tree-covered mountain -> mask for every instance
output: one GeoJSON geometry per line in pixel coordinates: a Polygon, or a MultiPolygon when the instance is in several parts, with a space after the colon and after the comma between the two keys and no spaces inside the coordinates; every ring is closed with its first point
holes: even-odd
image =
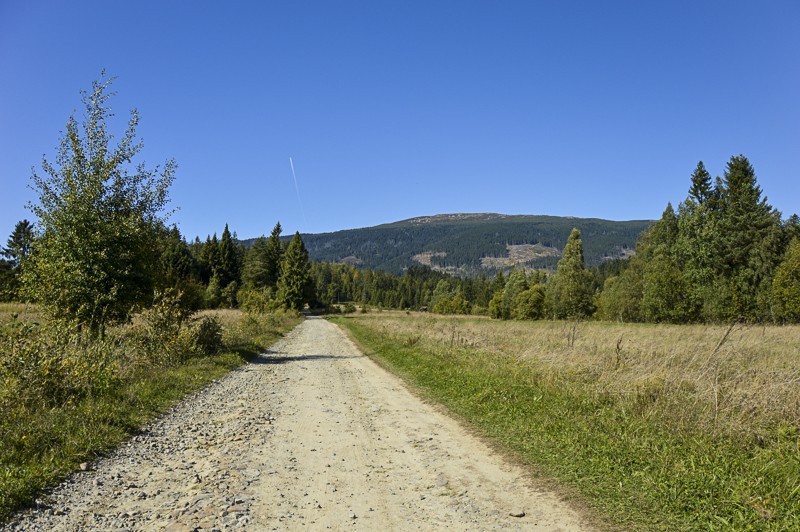
{"type": "Polygon", "coordinates": [[[460,275],[472,275],[510,269],[512,265],[530,268],[554,268],[573,228],[578,228],[582,232],[587,265],[592,265],[607,260],[626,256],[631,253],[641,232],[654,223],[648,220],[624,221],[611,221],[599,219],[532,215],[483,214],[447,214],[417,218],[366,228],[345,230],[329,233],[302,235],[311,260],[351,264],[398,274],[412,266],[421,264],[460,275]]]}

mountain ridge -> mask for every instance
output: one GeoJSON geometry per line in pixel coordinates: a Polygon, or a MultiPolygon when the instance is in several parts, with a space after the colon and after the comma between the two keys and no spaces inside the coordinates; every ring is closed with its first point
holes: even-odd
{"type": "MultiPolygon", "coordinates": [[[[591,265],[607,260],[631,255],[641,232],[653,224],[654,220],[611,221],[602,219],[541,215],[514,215],[494,213],[447,213],[428,216],[420,216],[364,228],[347,229],[325,233],[309,233],[301,235],[312,260],[345,263],[400,274],[408,268],[419,264],[457,275],[471,275],[490,274],[513,267],[554,269],[571,230],[575,227],[582,231],[586,264],[591,265]]],[[[244,240],[246,245],[256,239],[244,240]]]]}

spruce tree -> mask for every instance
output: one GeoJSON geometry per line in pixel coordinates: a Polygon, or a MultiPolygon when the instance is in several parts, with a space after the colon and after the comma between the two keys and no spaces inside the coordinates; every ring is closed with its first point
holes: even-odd
{"type": "Polygon", "coordinates": [[[280,222],[277,222],[273,229],[267,242],[265,253],[264,278],[267,287],[276,287],[281,274],[281,266],[283,259],[284,247],[280,239],[282,228],[280,222]]]}
{"type": "Polygon", "coordinates": [[[305,304],[313,302],[314,288],[310,273],[310,265],[307,251],[298,231],[296,232],[285,251],[281,268],[281,274],[278,284],[278,298],[282,305],[289,309],[301,310],[305,304]]]}
{"type": "Polygon", "coordinates": [[[214,272],[218,279],[219,284],[223,288],[227,287],[230,283],[239,279],[237,259],[237,252],[227,223],[226,224],[220,239],[217,251],[217,259],[214,272]]]}
{"type": "Polygon", "coordinates": [[[13,268],[19,269],[24,259],[30,254],[34,238],[34,231],[33,224],[26,219],[18,222],[8,239],[6,247],[2,249],[2,254],[10,262],[13,268]]]}
{"type": "Polygon", "coordinates": [[[689,197],[699,205],[704,204],[711,196],[713,191],[711,177],[707,171],[702,161],[699,161],[696,168],[691,176],[691,186],[689,192],[689,197]]]}
{"type": "Polygon", "coordinates": [[[720,236],[717,248],[719,261],[717,270],[721,280],[717,291],[728,291],[727,298],[732,304],[721,318],[743,317],[749,320],[764,318],[769,314],[769,286],[774,270],[781,258],[784,247],[783,235],[779,213],[769,205],[757,183],[755,171],[745,156],[733,156],[726,167],[720,217],[720,236]]]}
{"type": "Polygon", "coordinates": [[[164,287],[177,287],[181,281],[187,279],[191,274],[194,268],[194,261],[189,247],[181,235],[177,227],[173,225],[164,238],[163,249],[160,259],[161,278],[159,283],[164,287]]]}
{"type": "Polygon", "coordinates": [[[0,248],[0,257],[5,257],[5,260],[0,260],[0,300],[15,300],[19,298],[20,277],[24,260],[30,254],[35,236],[33,226],[28,220],[22,220],[16,224],[14,229],[9,237],[5,248],[0,248]]]}
{"type": "Polygon", "coordinates": [[[264,288],[268,286],[267,265],[267,239],[262,236],[255,240],[245,253],[242,271],[242,282],[244,287],[249,288],[264,288]]]}

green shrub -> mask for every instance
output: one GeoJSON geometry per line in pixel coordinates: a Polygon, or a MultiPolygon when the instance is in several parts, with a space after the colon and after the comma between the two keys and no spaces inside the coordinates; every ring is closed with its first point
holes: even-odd
{"type": "Polygon", "coordinates": [[[0,411],[14,402],[32,405],[41,404],[55,406],[101,392],[111,386],[117,378],[117,367],[113,339],[85,341],[75,328],[59,321],[44,325],[14,320],[4,326],[0,335],[0,411]]]}
{"type": "Polygon", "coordinates": [[[223,346],[223,329],[221,323],[216,317],[209,316],[205,316],[200,319],[192,323],[189,330],[192,336],[195,353],[202,356],[209,356],[218,354],[223,346]]]}

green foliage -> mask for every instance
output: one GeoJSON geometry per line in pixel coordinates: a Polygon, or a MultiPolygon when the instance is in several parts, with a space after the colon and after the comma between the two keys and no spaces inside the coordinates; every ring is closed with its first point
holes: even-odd
{"type": "Polygon", "coordinates": [[[441,279],[434,290],[431,302],[431,311],[435,313],[444,314],[470,314],[471,308],[464,296],[460,286],[452,287],[450,283],[445,279],[441,279]]]}
{"type": "Polygon", "coordinates": [[[204,316],[198,320],[191,322],[190,333],[192,344],[192,353],[197,356],[210,356],[217,355],[223,347],[223,329],[219,320],[214,316],[204,316]]]}
{"type": "Polygon", "coordinates": [[[221,299],[223,304],[228,308],[236,308],[238,304],[238,300],[237,297],[239,289],[238,283],[235,281],[231,281],[221,292],[221,299]]]}
{"type": "Polygon", "coordinates": [[[715,186],[711,188],[711,180],[701,161],[694,171],[688,197],[680,205],[677,215],[669,204],[660,221],[642,236],[628,268],[616,277],[607,279],[597,301],[600,318],[621,320],[682,323],[695,321],[728,322],[743,319],[747,321],[763,321],[777,316],[773,299],[775,273],[795,225],[790,220],[782,225],[779,213],[766,202],[756,181],[755,171],[747,159],[740,155],[730,159],[723,179],[717,178],[715,186]]]}
{"type": "Polygon", "coordinates": [[[544,318],[545,291],[543,286],[537,284],[517,293],[512,302],[511,318],[517,320],[534,320],[544,318]]]}
{"type": "Polygon", "coordinates": [[[691,186],[689,192],[689,198],[699,205],[704,204],[712,195],[713,191],[711,177],[707,171],[702,161],[699,161],[695,170],[691,176],[691,186]]]}
{"type": "Polygon", "coordinates": [[[13,301],[17,299],[18,285],[18,279],[12,263],[10,261],[0,260],[0,302],[13,301]]]}
{"type": "Polygon", "coordinates": [[[591,273],[584,267],[583,248],[580,231],[576,228],[571,232],[558,265],[557,274],[548,287],[549,294],[550,310],[556,318],[582,318],[590,316],[593,312],[593,281],[591,273]]]}
{"type": "Polygon", "coordinates": [[[204,299],[206,308],[218,308],[223,300],[223,294],[218,277],[213,274],[206,289],[204,299]]]}
{"type": "Polygon", "coordinates": [[[38,202],[29,206],[39,220],[39,232],[23,274],[23,286],[28,297],[42,304],[53,317],[78,321],[94,333],[103,333],[106,323],[126,320],[134,307],[145,302],[152,294],[156,271],[159,235],[163,222],[160,214],[168,202],[168,189],[173,180],[175,163],[169,160],[163,169],[147,170],[140,163],[130,171],[133,159],[143,147],[136,139],[137,113],[133,111],[125,134],[116,146],[111,145],[112,135],[107,131],[106,120],[111,115],[107,102],[112,94],[108,92],[111,81],[94,81],[91,91],[82,93],[86,119],[80,125],[73,116],[68,120],[65,133],[61,140],[55,165],[43,159],[44,174],[33,172],[32,185],[38,196],[38,202]]]}
{"type": "Polygon", "coordinates": [[[54,407],[102,392],[114,384],[117,379],[116,363],[114,357],[114,343],[108,340],[86,341],[75,330],[59,321],[44,325],[15,320],[0,329],[0,417],[4,417],[18,405],[43,405],[54,407]]]}
{"type": "Polygon", "coordinates": [[[14,269],[19,269],[31,251],[35,235],[32,223],[25,219],[17,223],[13,231],[9,237],[6,245],[0,253],[3,256],[9,261],[14,269]]]}
{"type": "Polygon", "coordinates": [[[285,251],[281,268],[281,275],[277,285],[279,301],[288,309],[301,310],[305,304],[313,303],[315,290],[310,272],[310,265],[308,255],[300,235],[297,231],[285,251]]]}
{"type": "Polygon", "coordinates": [[[162,245],[163,246],[160,257],[160,278],[159,283],[163,288],[176,287],[190,277],[195,269],[194,259],[188,245],[183,238],[176,225],[165,235],[162,245]]]}
{"type": "Polygon", "coordinates": [[[283,255],[283,246],[280,240],[280,236],[282,229],[280,223],[277,223],[268,239],[261,237],[255,239],[245,253],[242,277],[242,281],[245,286],[256,288],[276,288],[280,274],[283,255]]]}
{"type": "Polygon", "coordinates": [[[800,322],[800,239],[795,238],[791,243],[782,262],[777,269],[772,283],[773,301],[773,311],[775,319],[780,322],[791,322],[796,323],[800,322]]]}
{"type": "Polygon", "coordinates": [[[605,282],[597,301],[597,318],[604,320],[613,321],[634,322],[643,321],[643,315],[641,310],[642,290],[642,280],[637,268],[632,267],[625,270],[621,275],[609,277],[605,282]]]}
{"type": "Polygon", "coordinates": [[[240,275],[240,267],[236,249],[230,232],[227,224],[226,224],[219,242],[216,255],[216,261],[213,265],[213,273],[217,278],[219,283],[222,288],[227,288],[232,282],[238,282],[240,275]]]}
{"type": "Polygon", "coordinates": [[[277,310],[280,306],[274,288],[253,288],[245,285],[238,293],[239,308],[250,313],[265,313],[277,310]]]}
{"type": "Polygon", "coordinates": [[[0,523],[14,511],[31,503],[44,491],[78,468],[78,464],[103,454],[137,431],[139,427],[186,395],[195,392],[245,362],[246,358],[264,349],[298,322],[297,316],[282,312],[251,320],[237,319],[223,328],[216,316],[204,316],[199,319],[184,316],[175,292],[167,292],[160,297],[153,310],[136,325],[111,329],[106,339],[87,338],[61,322],[32,323],[15,320],[0,324],[0,523]],[[167,349],[184,348],[168,357],[155,354],[155,336],[165,343],[167,349]],[[153,346],[150,352],[142,349],[143,336],[153,346]]]}
{"type": "Polygon", "coordinates": [[[177,363],[186,353],[186,344],[180,334],[188,315],[186,309],[181,305],[179,293],[172,289],[168,289],[164,292],[156,292],[152,305],[142,311],[139,316],[141,323],[135,330],[139,346],[145,355],[148,363],[156,365],[167,365],[177,363]]]}

